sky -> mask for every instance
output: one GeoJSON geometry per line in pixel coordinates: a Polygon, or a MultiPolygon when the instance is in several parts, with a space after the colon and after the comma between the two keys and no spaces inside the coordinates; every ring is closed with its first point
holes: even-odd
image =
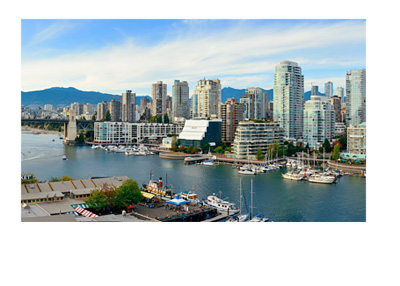
{"type": "Polygon", "coordinates": [[[138,95],[151,95],[151,84],[160,81],[167,83],[167,90],[170,95],[174,80],[188,81],[191,95],[199,79],[220,79],[223,87],[242,89],[249,87],[273,88],[274,67],[283,60],[296,61],[302,69],[305,80],[305,91],[311,90],[311,84],[319,85],[319,91],[324,92],[324,82],[332,81],[335,89],[339,86],[345,87],[346,70],[366,68],[366,21],[362,19],[352,20],[258,20],[254,19],[222,20],[215,19],[203,20],[190,19],[130,20],[119,19],[99,20],[93,19],[81,20],[21,19],[21,65],[22,91],[40,90],[52,87],[74,87],[81,90],[118,94],[130,89],[138,95]]]}

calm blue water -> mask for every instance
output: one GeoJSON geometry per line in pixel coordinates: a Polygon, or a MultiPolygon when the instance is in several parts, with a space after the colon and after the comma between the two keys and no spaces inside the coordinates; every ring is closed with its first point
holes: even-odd
{"type": "Polygon", "coordinates": [[[140,184],[147,183],[150,177],[150,173],[154,174],[153,179],[163,178],[163,182],[173,186],[176,192],[192,190],[194,183],[196,192],[200,198],[206,198],[209,194],[222,192],[222,197],[239,205],[240,198],[239,193],[240,177],[242,177],[242,190],[248,202],[250,187],[250,178],[253,177],[255,213],[262,213],[273,221],[329,222],[366,221],[366,182],[363,178],[347,176],[341,177],[336,184],[327,185],[283,180],[281,176],[281,170],[253,176],[240,175],[229,165],[208,166],[196,165],[184,165],[183,160],[174,160],[160,159],[158,155],[140,156],[126,156],[122,153],[108,153],[103,150],[94,150],[87,146],[64,146],[58,135],[36,135],[29,132],[22,132],[21,145],[22,172],[33,172],[39,180],[48,180],[53,177],[69,176],[75,179],[85,179],[89,177],[112,176],[127,176],[135,180],[140,184]],[[63,154],[67,157],[66,161],[62,160],[63,154]]]}

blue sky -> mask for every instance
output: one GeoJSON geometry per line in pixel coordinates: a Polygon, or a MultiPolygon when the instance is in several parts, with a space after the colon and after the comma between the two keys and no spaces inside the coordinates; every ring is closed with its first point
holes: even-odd
{"type": "Polygon", "coordinates": [[[305,77],[305,91],[309,90],[312,83],[319,85],[320,91],[324,91],[324,83],[331,80],[335,87],[344,86],[346,71],[366,67],[366,20],[186,20],[21,20],[21,32],[22,90],[26,91],[43,89],[56,86],[69,87],[118,94],[130,89],[138,95],[151,95],[151,83],[161,80],[168,84],[168,94],[175,79],[188,81],[191,93],[199,78],[220,78],[223,87],[243,88],[252,87],[273,88],[274,67],[282,60],[290,60],[298,62],[305,77]]]}

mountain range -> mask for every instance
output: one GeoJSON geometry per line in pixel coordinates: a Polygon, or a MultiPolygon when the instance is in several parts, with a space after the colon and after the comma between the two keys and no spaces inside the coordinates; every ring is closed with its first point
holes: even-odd
{"type": "MultiPolygon", "coordinates": [[[[21,91],[21,103],[22,107],[29,107],[34,108],[37,106],[43,106],[46,104],[52,104],[54,108],[69,106],[72,102],[78,102],[83,104],[90,103],[95,107],[99,102],[106,101],[110,101],[114,99],[121,102],[121,95],[117,95],[92,91],[84,91],[71,87],[66,88],[60,87],[53,87],[51,88],[42,90],[25,92],[21,91]]],[[[245,92],[245,89],[237,89],[229,87],[224,87],[221,91],[221,102],[225,102],[229,98],[233,98],[240,99],[245,92]]],[[[273,89],[267,89],[269,90],[261,89],[268,94],[268,101],[273,101],[273,89]]],[[[310,100],[311,91],[308,91],[304,93],[305,100],[310,100]]],[[[140,99],[144,96],[136,96],[136,104],[140,106],[140,99]]],[[[145,97],[147,97],[151,100],[150,96],[146,95],[145,97]]],[[[325,94],[319,93],[320,96],[325,94]]]]}

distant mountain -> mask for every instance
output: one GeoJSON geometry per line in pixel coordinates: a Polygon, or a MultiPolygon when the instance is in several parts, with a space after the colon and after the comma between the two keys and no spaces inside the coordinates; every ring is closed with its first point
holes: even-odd
{"type": "MultiPolygon", "coordinates": [[[[239,100],[245,92],[246,89],[237,89],[229,87],[224,87],[221,91],[221,102],[225,102],[229,98],[235,98],[239,100]]],[[[262,88],[263,92],[267,92],[268,96],[268,101],[273,101],[273,89],[269,89],[267,90],[263,89],[262,88]]],[[[304,96],[305,100],[309,100],[311,95],[311,91],[304,92],[304,96]]],[[[326,94],[318,92],[318,94],[322,96],[326,94]]]]}
{"type": "MultiPolygon", "coordinates": [[[[117,101],[121,101],[121,95],[116,95],[91,91],[82,91],[72,87],[67,88],[59,87],[54,87],[48,89],[42,90],[25,92],[21,91],[21,103],[22,107],[30,107],[43,106],[46,104],[52,104],[54,108],[62,107],[67,106],[74,102],[78,102],[82,104],[91,103],[95,107],[99,102],[106,101],[111,101],[113,98],[117,101]]],[[[136,104],[140,106],[140,98],[143,96],[136,96],[136,104]]],[[[151,97],[147,96],[149,97],[151,101],[151,97]]]]}

